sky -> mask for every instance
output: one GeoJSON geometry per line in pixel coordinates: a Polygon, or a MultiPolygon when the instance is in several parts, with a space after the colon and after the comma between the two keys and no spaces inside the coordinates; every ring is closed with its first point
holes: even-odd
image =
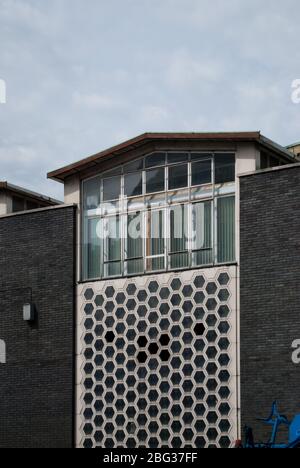
{"type": "Polygon", "coordinates": [[[47,172],[81,159],[146,131],[246,131],[259,130],[283,146],[300,140],[300,104],[293,103],[291,97],[293,81],[300,78],[299,0],[134,0],[0,0],[0,79],[6,82],[6,104],[0,104],[0,179],[58,198],[63,196],[63,185],[46,179],[47,172]]]}

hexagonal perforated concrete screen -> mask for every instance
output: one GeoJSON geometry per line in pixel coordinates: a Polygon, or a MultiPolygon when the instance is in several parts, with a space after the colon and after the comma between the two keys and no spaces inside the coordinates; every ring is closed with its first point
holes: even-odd
{"type": "Polygon", "coordinates": [[[219,269],[213,268],[203,270],[100,282],[79,286],[78,337],[78,370],[77,375],[78,419],[78,446],[89,448],[96,447],[115,448],[119,447],[180,448],[229,447],[237,437],[236,350],[236,267],[219,269]]]}

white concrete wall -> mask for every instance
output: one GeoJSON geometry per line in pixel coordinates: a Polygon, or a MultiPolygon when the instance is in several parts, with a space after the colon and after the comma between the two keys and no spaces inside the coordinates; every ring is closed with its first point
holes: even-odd
{"type": "MultiPolygon", "coordinates": [[[[76,383],[77,405],[76,412],[77,446],[82,447],[85,439],[83,429],[85,424],[90,422],[84,417],[83,412],[90,405],[85,405],[84,400],[85,389],[83,384],[86,377],[84,366],[90,361],[85,357],[84,353],[87,348],[93,348],[97,339],[102,340],[105,346],[105,335],[111,328],[107,327],[106,319],[113,316],[116,321],[113,329],[117,339],[115,328],[119,322],[127,327],[136,329],[138,338],[138,324],[145,318],[140,317],[136,310],[126,312],[124,319],[116,319],[116,310],[118,306],[116,302],[116,296],[118,292],[126,294],[125,304],[132,296],[139,305],[138,291],[144,290],[149,291],[149,284],[155,280],[159,286],[159,290],[153,295],[158,297],[159,303],[155,310],[159,316],[157,324],[162,318],[169,319],[170,325],[166,331],[159,333],[168,333],[171,339],[169,346],[171,354],[170,361],[162,364],[169,366],[172,375],[174,371],[170,362],[172,358],[171,346],[172,341],[180,340],[183,345],[193,350],[193,356],[189,362],[192,363],[196,356],[206,356],[205,351],[198,351],[191,345],[184,344],[183,338],[174,338],[170,330],[175,323],[171,317],[173,309],[179,308],[182,312],[182,319],[188,317],[191,321],[190,327],[185,327],[182,321],[178,322],[182,333],[193,331],[196,323],[206,324],[207,316],[214,313],[217,318],[217,323],[205,331],[214,330],[218,336],[216,343],[221,338],[227,337],[231,345],[226,352],[230,358],[230,362],[226,368],[230,374],[230,380],[225,385],[231,390],[227,401],[231,409],[229,416],[222,417],[216,408],[219,419],[229,419],[231,427],[227,435],[232,443],[237,439],[239,432],[239,424],[238,415],[239,403],[237,391],[238,367],[237,359],[238,353],[237,322],[237,267],[224,267],[220,268],[209,268],[198,270],[139,277],[126,279],[109,280],[79,285],[77,289],[77,347],[76,358],[77,362],[76,383]],[[173,294],[177,294],[171,287],[174,278],[179,278],[182,285],[178,294],[182,297],[182,301],[186,300],[184,293],[184,286],[192,286],[193,292],[190,298],[193,308],[188,313],[183,311],[182,306],[174,307],[171,298],[173,294]],[[161,302],[165,302],[160,297],[161,288],[167,288],[171,295],[167,301],[170,307],[168,314],[161,314],[160,309],[161,302]],[[202,305],[205,315],[201,321],[197,317],[197,305],[194,298],[198,291],[204,292],[205,298],[202,305]],[[230,311],[227,318],[220,320],[218,310],[221,305],[227,305],[230,311]],[[219,290],[226,288],[230,294],[226,302],[219,302],[219,290]],[[225,320],[229,324],[230,328],[226,334],[219,332],[219,323],[225,320]],[[229,278],[227,286],[220,286],[219,281],[221,272],[227,274],[229,278]],[[206,288],[210,282],[214,282],[218,288],[213,295],[209,295],[206,288]],[[215,311],[209,311],[207,300],[214,298],[217,304],[215,311]],[[125,323],[129,314],[136,316],[136,324],[130,326],[125,323]],[[84,339],[88,333],[95,333],[93,342],[87,345],[84,339]],[[196,286],[195,279],[200,276],[206,280],[202,287],[196,286]],[[133,296],[126,290],[129,285],[135,285],[136,291],[133,296]],[[115,306],[112,311],[107,312],[106,307],[107,302],[114,302],[115,306]],[[96,337],[95,329],[97,325],[103,326],[103,330],[96,337]],[[94,321],[92,329],[88,331],[89,325],[86,319],[94,321]],[[108,286],[114,288],[113,297],[107,291],[108,286]],[[95,316],[97,309],[101,316],[101,320],[96,320],[95,316]],[[101,299],[96,307],[97,296],[101,299]]],[[[104,347],[99,353],[105,358],[101,366],[94,366],[94,371],[99,370],[104,372],[102,383],[105,393],[105,378],[114,374],[106,373],[105,366],[107,360],[104,347]]],[[[147,311],[145,319],[148,327],[154,326],[148,322],[148,315],[151,311],[147,301],[152,293],[148,292],[147,298],[141,302],[146,305],[147,311]]],[[[117,337],[124,337],[125,341],[124,354],[128,343],[125,332],[117,337]]],[[[104,405],[104,409],[97,414],[105,418],[104,411],[108,405],[104,405]]],[[[162,428],[158,417],[149,419],[158,422],[161,430],[162,428]]],[[[104,401],[104,394],[93,398],[104,401]]],[[[219,385],[216,390],[207,393],[218,395],[219,385]]],[[[208,361],[218,363],[219,352],[216,358],[208,361]]],[[[203,434],[196,434],[191,444],[195,444],[196,437],[203,434]]],[[[155,387],[159,393],[160,379],[155,387]]],[[[169,427],[172,437],[177,434],[172,434],[171,428],[172,418],[169,427]]],[[[103,441],[98,444],[94,442],[94,446],[102,446],[103,441]]],[[[124,383],[131,372],[125,374],[124,383]]],[[[144,333],[148,338],[149,328],[144,333]]],[[[134,373],[138,382],[137,369],[134,373]]],[[[126,361],[120,367],[125,369],[126,361]]],[[[95,434],[96,426],[93,430],[92,439],[95,434]]],[[[216,425],[208,424],[207,429],[216,425]]],[[[202,400],[198,400],[194,403],[202,403],[202,400]]],[[[162,411],[168,413],[171,409],[162,411]]],[[[134,438],[139,443],[135,433],[134,438]]],[[[131,359],[138,359],[134,355],[131,359]]],[[[159,335],[156,340],[159,344],[159,335]]],[[[205,421],[206,414],[202,417],[205,421]]],[[[181,357],[181,353],[175,355],[181,357]]],[[[89,392],[93,393],[93,387],[89,392]]],[[[170,379],[171,386],[171,391],[173,387],[170,379]]],[[[192,393],[197,386],[196,383],[192,393]]],[[[137,345],[137,352],[140,350],[137,345]]],[[[198,420],[195,413],[195,420],[198,420]]],[[[206,340],[206,335],[202,338],[206,340]]],[[[183,396],[188,394],[183,392],[183,396]]],[[[218,437],[221,438],[221,432],[218,437]]],[[[182,434],[185,428],[183,427],[182,434]]],[[[122,443],[117,445],[122,446],[122,443]]]]}

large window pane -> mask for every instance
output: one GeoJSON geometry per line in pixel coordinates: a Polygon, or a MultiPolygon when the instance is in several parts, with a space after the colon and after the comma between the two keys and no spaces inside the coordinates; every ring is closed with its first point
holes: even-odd
{"type": "Polygon", "coordinates": [[[98,177],[85,181],[83,184],[83,194],[84,210],[92,210],[97,209],[100,205],[101,183],[101,179],[102,178],[98,177]]]}
{"type": "Polygon", "coordinates": [[[104,227],[105,230],[104,235],[104,256],[105,272],[105,276],[115,276],[121,274],[121,244],[122,246],[121,237],[121,220],[120,216],[105,218],[104,227]]]}
{"type": "Polygon", "coordinates": [[[181,165],[172,167],[169,168],[169,174],[168,176],[169,180],[168,185],[169,183],[169,190],[178,189],[183,188],[188,186],[188,166],[186,163],[185,165],[181,165]]]}
{"type": "Polygon", "coordinates": [[[165,171],[164,167],[159,169],[155,169],[150,171],[147,171],[146,176],[146,189],[147,193],[153,193],[163,191],[165,190],[165,171]]]}
{"type": "Polygon", "coordinates": [[[211,184],[212,182],[212,164],[211,160],[203,160],[205,161],[195,162],[197,163],[192,163],[192,185],[194,186],[207,184],[211,184]]]}
{"type": "Polygon", "coordinates": [[[121,262],[111,262],[107,264],[104,264],[104,277],[109,277],[122,276],[122,266],[121,262]]]}
{"type": "Polygon", "coordinates": [[[100,219],[88,219],[86,223],[86,237],[84,249],[84,256],[83,260],[84,268],[84,279],[95,279],[101,277],[101,240],[97,233],[101,230],[100,219]]]}
{"type": "Polygon", "coordinates": [[[146,251],[147,257],[154,257],[147,260],[147,270],[152,271],[161,270],[165,268],[165,260],[164,256],[165,252],[165,224],[164,220],[165,212],[162,210],[158,211],[152,211],[148,213],[147,218],[146,246],[146,251]]]}
{"type": "Polygon", "coordinates": [[[231,262],[235,260],[235,197],[227,197],[223,198],[219,198],[217,202],[217,232],[218,254],[218,263],[224,263],[231,262]]]}
{"type": "Polygon", "coordinates": [[[193,205],[193,215],[192,217],[193,221],[192,225],[193,231],[192,235],[193,237],[193,265],[196,266],[208,264],[213,263],[212,237],[212,202],[208,201],[209,202],[198,203],[193,205]]]}
{"type": "Polygon", "coordinates": [[[175,269],[186,268],[189,266],[189,253],[187,252],[182,253],[170,254],[170,265],[171,269],[175,269]]]}
{"type": "Polygon", "coordinates": [[[187,229],[188,225],[188,205],[179,205],[170,208],[170,252],[174,253],[177,252],[181,252],[187,250],[188,238],[188,233],[187,229]]]}
{"type": "Polygon", "coordinates": [[[188,205],[180,205],[179,206],[171,207],[170,210],[170,251],[171,255],[170,258],[171,268],[180,268],[187,267],[189,262],[188,255],[188,205]]]}
{"type": "Polygon", "coordinates": [[[168,156],[168,164],[175,164],[177,163],[184,162],[188,161],[188,153],[169,153],[168,156]]]}
{"type": "Polygon", "coordinates": [[[235,154],[229,154],[223,153],[225,154],[215,154],[215,184],[221,183],[234,182],[235,180],[235,154]]]}
{"type": "Polygon", "coordinates": [[[160,271],[165,269],[165,257],[158,257],[156,258],[149,258],[146,263],[147,271],[160,271]]]}
{"type": "Polygon", "coordinates": [[[153,256],[160,255],[164,254],[165,246],[165,242],[164,211],[153,211],[148,214],[148,218],[147,237],[146,241],[147,245],[147,256],[153,256]]]}
{"type": "Polygon", "coordinates": [[[103,182],[103,200],[105,201],[109,201],[118,199],[120,197],[121,189],[121,177],[113,177],[115,178],[104,179],[103,182]]]}
{"type": "Polygon", "coordinates": [[[135,259],[143,257],[143,217],[142,213],[135,213],[128,215],[127,223],[127,242],[126,259],[135,259]]]}
{"type": "Polygon", "coordinates": [[[131,197],[134,196],[138,196],[142,194],[142,188],[143,190],[142,183],[142,173],[140,172],[141,173],[137,173],[129,174],[124,176],[124,192],[125,196],[131,197]]]}
{"type": "Polygon", "coordinates": [[[266,153],[262,152],[261,153],[261,162],[260,169],[267,169],[269,166],[269,157],[266,153]]]}
{"type": "Polygon", "coordinates": [[[166,159],[166,154],[164,153],[158,152],[152,154],[147,157],[145,162],[146,168],[148,168],[165,165],[166,159]]]}
{"type": "Polygon", "coordinates": [[[192,153],[191,156],[191,160],[194,161],[195,161],[203,159],[210,159],[212,158],[212,154],[210,153],[192,153]]]}
{"type": "Polygon", "coordinates": [[[139,171],[143,169],[143,159],[139,159],[139,160],[134,161],[125,165],[124,168],[124,174],[130,173],[131,172],[135,172],[139,171]]]}
{"type": "Polygon", "coordinates": [[[24,198],[14,196],[12,199],[12,209],[13,213],[18,212],[25,211],[25,199],[22,199],[24,198]]]}
{"type": "Polygon", "coordinates": [[[140,274],[144,272],[144,259],[138,259],[136,260],[129,260],[125,262],[125,266],[128,275],[135,275],[140,274]]]}

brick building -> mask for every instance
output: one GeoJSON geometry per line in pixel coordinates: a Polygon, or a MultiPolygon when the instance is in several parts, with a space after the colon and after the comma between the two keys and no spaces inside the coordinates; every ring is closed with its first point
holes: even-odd
{"type": "Polygon", "coordinates": [[[49,177],[65,184],[65,205],[0,217],[1,279],[0,304],[0,338],[6,345],[6,364],[0,364],[0,387],[5,398],[0,413],[5,422],[0,431],[0,446],[141,447],[229,447],[241,434],[241,428],[247,422],[255,424],[253,416],[265,416],[276,397],[291,416],[300,405],[296,391],[299,379],[296,366],[291,361],[291,345],[300,326],[297,310],[300,300],[296,283],[299,270],[297,253],[300,243],[297,188],[300,168],[291,152],[256,132],[243,133],[146,134],[51,173],[49,177]]]}

